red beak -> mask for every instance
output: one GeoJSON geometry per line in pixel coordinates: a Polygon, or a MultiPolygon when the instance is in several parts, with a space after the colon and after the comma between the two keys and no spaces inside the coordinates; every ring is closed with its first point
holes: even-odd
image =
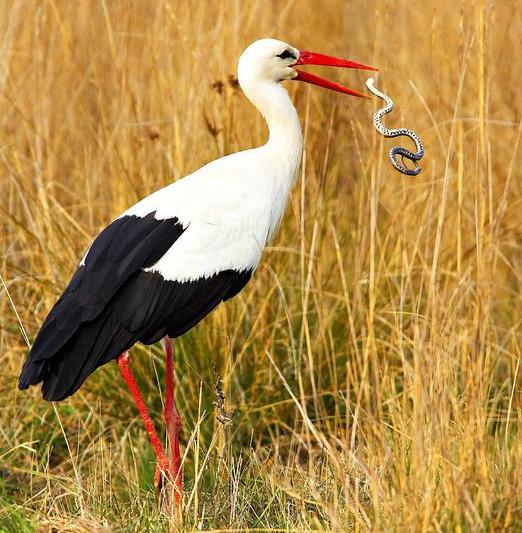
{"type": "MultiPolygon", "coordinates": [[[[306,51],[300,51],[299,57],[297,61],[293,66],[302,65],[318,65],[357,69],[377,71],[377,68],[354,61],[346,59],[337,58],[322,54],[306,51]]],[[[346,87],[313,74],[297,70],[298,75],[293,80],[302,81],[327,88],[331,90],[358,97],[371,98],[370,96],[358,91],[346,87]]]]}

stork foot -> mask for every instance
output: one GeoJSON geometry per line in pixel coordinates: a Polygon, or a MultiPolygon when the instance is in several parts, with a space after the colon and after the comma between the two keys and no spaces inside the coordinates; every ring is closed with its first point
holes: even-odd
{"type": "Polygon", "coordinates": [[[181,508],[181,496],[169,472],[165,472],[157,465],[154,477],[154,485],[159,508],[164,512],[168,514],[176,514],[181,508]]]}
{"type": "Polygon", "coordinates": [[[161,468],[157,464],[154,476],[154,484],[156,495],[159,497],[162,491],[166,481],[166,477],[161,468]]]}

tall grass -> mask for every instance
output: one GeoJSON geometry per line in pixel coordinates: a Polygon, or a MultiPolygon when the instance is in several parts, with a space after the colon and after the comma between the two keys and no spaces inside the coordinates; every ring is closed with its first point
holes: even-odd
{"type": "MultiPolygon", "coordinates": [[[[520,46],[522,18],[515,1],[288,1],[6,0],[0,3],[0,329],[0,531],[165,531],[170,528],[238,530],[437,531],[522,530],[521,263],[521,156],[520,46]],[[304,48],[354,58],[380,67],[378,84],[393,97],[397,110],[386,119],[391,128],[401,124],[419,131],[426,149],[422,175],[411,180],[394,172],[387,159],[389,144],[374,132],[371,117],[377,105],[299,84],[287,84],[302,119],[306,143],[301,174],[280,233],[247,289],[175,343],[176,400],[182,414],[186,490],[182,520],[158,508],[151,482],[155,466],[151,448],[132,401],[113,363],[98,370],[72,399],[54,405],[43,402],[37,390],[21,393],[15,385],[28,345],[94,235],[131,203],[218,156],[263,143],[267,133],[262,120],[242,95],[234,79],[237,58],[248,42],[268,35],[304,48]],[[221,424],[215,404],[218,387],[224,390],[229,424],[221,424]]],[[[132,351],[133,365],[158,427],[162,425],[161,385],[165,371],[161,347],[137,347],[132,351]]],[[[329,71],[327,76],[362,89],[364,73],[329,71]]]]}

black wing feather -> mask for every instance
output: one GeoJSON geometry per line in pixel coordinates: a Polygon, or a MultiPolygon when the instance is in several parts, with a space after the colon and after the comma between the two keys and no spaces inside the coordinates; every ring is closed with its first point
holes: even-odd
{"type": "Polygon", "coordinates": [[[182,335],[195,325],[230,294],[231,286],[235,290],[240,282],[244,286],[250,278],[251,271],[237,272],[230,269],[210,277],[189,282],[165,281],[159,273],[139,271],[123,286],[96,319],[83,323],[69,341],[48,362],[44,372],[43,395],[46,400],[61,400],[73,394],[96,368],[116,358],[123,352],[139,341],[145,344],[153,344],[165,336],[176,337],[182,335]]]}
{"type": "Polygon", "coordinates": [[[162,257],[183,232],[183,227],[176,218],[157,220],[153,212],[144,217],[130,216],[122,217],[114,221],[102,231],[94,241],[85,257],[84,264],[77,269],[64,292],[48,314],[34,342],[19,379],[19,388],[26,388],[30,385],[40,382],[43,378],[42,371],[45,365],[45,361],[53,357],[73,336],[82,323],[94,320],[98,316],[120,288],[131,276],[141,269],[152,265],[162,257]]]}

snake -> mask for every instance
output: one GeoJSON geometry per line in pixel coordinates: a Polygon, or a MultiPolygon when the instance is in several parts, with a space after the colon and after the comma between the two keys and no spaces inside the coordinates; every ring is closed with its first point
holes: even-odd
{"type": "Polygon", "coordinates": [[[418,135],[410,129],[405,128],[393,129],[389,129],[384,126],[382,122],[383,116],[389,113],[393,110],[394,104],[390,97],[380,91],[375,87],[373,78],[369,78],[366,82],[368,89],[376,96],[384,100],[386,104],[384,107],[376,111],[373,118],[375,127],[378,132],[385,137],[390,138],[401,136],[407,136],[415,143],[417,151],[415,152],[409,150],[398,146],[391,148],[389,152],[389,157],[394,168],[405,175],[412,176],[416,176],[421,172],[421,168],[417,163],[424,155],[424,151],[422,143],[418,135]],[[404,164],[404,158],[408,159],[414,163],[415,167],[414,169],[407,168],[404,164]],[[402,163],[397,160],[397,156],[401,156],[402,163]]]}

